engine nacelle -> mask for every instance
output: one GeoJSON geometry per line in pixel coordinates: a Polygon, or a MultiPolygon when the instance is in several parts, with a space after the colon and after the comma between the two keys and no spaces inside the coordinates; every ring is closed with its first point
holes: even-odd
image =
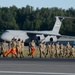
{"type": "Polygon", "coordinates": [[[57,41],[57,37],[55,36],[49,36],[45,37],[45,39],[41,42],[56,42],[57,41]]]}
{"type": "Polygon", "coordinates": [[[57,37],[55,36],[50,36],[50,42],[56,42],[57,41],[57,37]]]}
{"type": "Polygon", "coordinates": [[[36,35],[38,41],[39,40],[40,41],[44,39],[45,38],[44,35],[36,35]]]}

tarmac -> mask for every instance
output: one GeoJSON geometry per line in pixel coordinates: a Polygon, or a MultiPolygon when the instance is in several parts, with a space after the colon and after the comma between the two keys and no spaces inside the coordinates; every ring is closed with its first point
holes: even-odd
{"type": "Polygon", "coordinates": [[[0,58],[0,75],[75,75],[75,59],[73,58],[74,59],[70,58],[4,58],[6,57],[2,58],[4,57],[0,58]]]}

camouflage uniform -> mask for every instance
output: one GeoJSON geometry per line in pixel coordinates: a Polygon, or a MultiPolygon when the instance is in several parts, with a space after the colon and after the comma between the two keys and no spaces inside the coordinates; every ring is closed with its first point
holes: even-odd
{"type": "Polygon", "coordinates": [[[17,44],[17,51],[18,49],[17,53],[17,57],[20,56],[21,58],[21,43],[20,39],[18,39],[17,44]]]}
{"type": "Polygon", "coordinates": [[[8,44],[8,49],[11,49],[12,47],[12,42],[11,40],[8,44]]]}
{"type": "Polygon", "coordinates": [[[45,51],[46,46],[42,43],[39,44],[39,45],[40,57],[40,58],[45,56],[44,49],[45,51]]]}
{"type": "Polygon", "coordinates": [[[60,46],[60,56],[63,57],[64,53],[63,49],[64,51],[64,45],[62,43],[60,46]]]}
{"type": "Polygon", "coordinates": [[[31,41],[29,44],[29,52],[28,56],[32,55],[31,54],[31,41]]]}
{"type": "Polygon", "coordinates": [[[60,42],[56,43],[56,52],[57,50],[56,54],[58,58],[60,55],[60,47],[59,43],[60,42]]]}
{"type": "Polygon", "coordinates": [[[72,57],[75,58],[75,48],[73,46],[72,49],[72,57]]]}
{"type": "Polygon", "coordinates": [[[52,53],[52,57],[55,58],[55,56],[56,52],[54,43],[53,42],[51,49],[52,53]]]}
{"type": "Polygon", "coordinates": [[[24,57],[24,43],[25,42],[21,41],[21,57],[24,57]]]}
{"type": "Polygon", "coordinates": [[[67,47],[65,45],[63,51],[64,52],[63,55],[64,58],[68,57],[66,56],[67,54],[67,47]]]}
{"type": "Polygon", "coordinates": [[[1,45],[1,51],[0,56],[3,55],[3,54],[6,50],[6,41],[3,41],[1,45]]]}
{"type": "Polygon", "coordinates": [[[69,42],[67,44],[67,58],[71,57],[72,53],[71,50],[71,46],[69,42]]]}
{"type": "Polygon", "coordinates": [[[35,48],[36,50],[35,46],[35,43],[33,39],[31,42],[31,54],[32,58],[34,58],[35,48]]]}
{"type": "Polygon", "coordinates": [[[50,58],[52,53],[51,50],[51,45],[49,43],[47,46],[47,50],[46,57],[49,53],[50,58]]]}
{"type": "Polygon", "coordinates": [[[16,49],[17,43],[15,39],[12,41],[11,48],[12,46],[11,50],[12,56],[13,58],[15,54],[15,57],[17,57],[17,55],[16,49]]]}

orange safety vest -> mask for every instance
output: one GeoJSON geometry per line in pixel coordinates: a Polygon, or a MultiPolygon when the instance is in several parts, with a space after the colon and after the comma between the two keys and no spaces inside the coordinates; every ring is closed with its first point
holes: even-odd
{"type": "Polygon", "coordinates": [[[12,48],[11,51],[12,54],[17,54],[16,49],[17,48],[12,48]]]}
{"type": "Polygon", "coordinates": [[[8,49],[10,50],[6,50],[3,54],[5,56],[7,56],[10,52],[12,50],[8,49]]]}
{"type": "Polygon", "coordinates": [[[35,51],[35,48],[33,46],[31,49],[31,54],[33,55],[35,51]]]}

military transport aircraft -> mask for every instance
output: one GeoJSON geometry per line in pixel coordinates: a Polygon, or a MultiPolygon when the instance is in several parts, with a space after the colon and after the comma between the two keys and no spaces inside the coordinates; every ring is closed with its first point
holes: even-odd
{"type": "Polygon", "coordinates": [[[53,28],[51,31],[30,31],[16,30],[6,30],[3,34],[2,32],[1,39],[7,41],[8,41],[8,42],[12,40],[13,38],[18,39],[20,38],[22,40],[27,44],[29,43],[31,39],[34,39],[36,43],[42,42],[46,42],[51,41],[56,42],[58,38],[59,37],[63,35],[59,34],[59,32],[62,22],[63,19],[67,17],[56,16],[56,18],[55,16],[56,20],[53,28]]]}

